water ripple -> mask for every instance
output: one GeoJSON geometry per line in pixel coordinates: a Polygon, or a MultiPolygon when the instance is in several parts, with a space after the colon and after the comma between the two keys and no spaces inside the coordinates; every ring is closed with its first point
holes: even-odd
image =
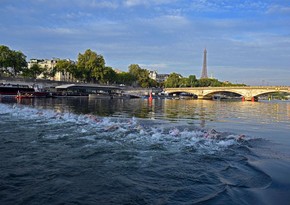
{"type": "Polygon", "coordinates": [[[61,113],[50,110],[0,104],[1,131],[0,146],[1,162],[6,165],[1,167],[0,182],[0,195],[2,204],[59,204],[63,203],[74,204],[82,203],[92,204],[184,204],[225,202],[233,200],[237,190],[241,191],[247,189],[265,189],[271,185],[272,181],[270,176],[249,162],[249,158],[259,158],[253,151],[261,139],[239,134],[220,132],[212,129],[207,130],[184,124],[179,125],[161,121],[151,121],[132,118],[114,118],[68,113],[61,113]]]}

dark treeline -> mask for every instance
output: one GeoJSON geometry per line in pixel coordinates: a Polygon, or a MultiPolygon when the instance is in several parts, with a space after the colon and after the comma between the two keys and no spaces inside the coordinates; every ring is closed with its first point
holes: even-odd
{"type": "Polygon", "coordinates": [[[115,84],[122,84],[130,86],[132,85],[144,87],[195,87],[218,86],[234,86],[234,84],[220,82],[216,79],[202,79],[198,80],[195,75],[191,75],[187,78],[175,73],[170,74],[166,81],[159,83],[149,77],[149,72],[147,69],[143,69],[137,64],[131,64],[128,68],[128,72],[117,72],[111,67],[105,65],[105,60],[103,56],[89,49],[86,50],[83,54],[79,52],[77,62],[70,61],[65,59],[59,59],[54,67],[51,69],[44,68],[36,63],[28,68],[26,57],[21,51],[15,51],[4,45],[0,45],[0,76],[19,77],[19,76],[31,78],[35,78],[41,74],[45,78],[53,77],[57,72],[68,73],[72,76],[75,81],[90,83],[115,84]]]}
{"type": "Polygon", "coordinates": [[[247,86],[244,84],[233,84],[229,82],[221,82],[216,79],[209,78],[197,79],[195,75],[191,75],[188,77],[183,77],[179,74],[175,73],[171,73],[167,79],[164,83],[164,87],[170,88],[175,87],[210,87],[208,86],[215,87],[235,86],[247,86]]]}

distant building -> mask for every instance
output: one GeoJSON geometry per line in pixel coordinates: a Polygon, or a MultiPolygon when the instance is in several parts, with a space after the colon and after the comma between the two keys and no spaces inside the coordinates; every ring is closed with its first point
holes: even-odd
{"type": "MultiPolygon", "coordinates": [[[[31,68],[34,64],[38,64],[40,67],[45,69],[45,71],[50,73],[55,67],[57,63],[60,59],[56,58],[54,58],[50,60],[48,59],[31,59],[28,63],[28,68],[31,68]]],[[[65,81],[74,82],[75,80],[70,73],[66,72],[56,72],[56,73],[53,77],[49,77],[50,80],[61,81],[65,81]]],[[[39,79],[43,79],[47,77],[43,73],[36,77],[39,79]]],[[[74,62],[69,59],[65,59],[68,61],[72,62],[74,62]]]]}
{"type": "Polygon", "coordinates": [[[114,69],[115,72],[119,74],[120,73],[122,73],[125,72],[119,69],[114,69]]]}
{"type": "Polygon", "coordinates": [[[208,78],[207,69],[207,51],[208,50],[204,49],[203,64],[202,72],[201,77],[201,79],[208,78]]]}
{"type": "Polygon", "coordinates": [[[149,71],[149,77],[154,80],[160,83],[161,82],[167,81],[165,80],[168,78],[169,74],[158,74],[157,71],[149,71]]]}
{"type": "Polygon", "coordinates": [[[157,74],[158,76],[157,71],[149,71],[149,78],[150,78],[157,81],[157,74]]]}
{"type": "Polygon", "coordinates": [[[34,64],[38,64],[41,68],[45,68],[45,69],[49,70],[54,68],[56,64],[59,59],[47,60],[49,59],[31,59],[28,63],[28,68],[31,68],[34,64]]]}

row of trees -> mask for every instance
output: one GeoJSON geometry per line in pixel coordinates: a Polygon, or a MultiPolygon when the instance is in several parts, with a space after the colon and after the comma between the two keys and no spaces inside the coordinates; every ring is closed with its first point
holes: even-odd
{"type": "Polygon", "coordinates": [[[214,87],[219,86],[234,86],[234,84],[221,82],[216,79],[202,79],[198,80],[195,75],[191,75],[188,77],[183,77],[179,74],[175,73],[171,73],[165,82],[159,83],[149,77],[149,71],[141,68],[138,64],[131,64],[128,68],[128,72],[124,72],[118,73],[111,67],[106,66],[104,57],[89,49],[83,53],[79,53],[77,63],[66,60],[58,60],[55,67],[50,70],[41,67],[36,63],[28,68],[25,55],[20,51],[11,50],[6,46],[1,45],[0,48],[0,75],[18,76],[21,75],[25,77],[35,78],[41,74],[46,78],[54,77],[57,72],[61,72],[63,74],[69,74],[76,80],[83,82],[94,83],[117,84],[134,85],[144,87],[205,87],[210,86],[214,87]]]}
{"type": "Polygon", "coordinates": [[[80,81],[87,82],[95,83],[116,84],[122,84],[131,85],[135,83],[140,85],[143,87],[147,87],[151,84],[144,84],[144,80],[149,78],[148,74],[144,74],[145,70],[141,69],[138,65],[133,64],[129,66],[129,72],[124,72],[118,73],[111,67],[106,66],[105,63],[104,57],[89,49],[83,54],[79,53],[78,58],[76,65],[74,62],[65,60],[59,60],[56,65],[53,71],[54,73],[58,72],[67,73],[71,73],[72,77],[80,81]],[[140,77],[141,74],[144,77],[140,77]]]}
{"type": "Polygon", "coordinates": [[[22,52],[10,50],[7,46],[0,46],[0,64],[1,76],[22,76],[31,78],[35,78],[41,74],[42,74],[44,78],[54,77],[57,72],[61,72],[63,74],[69,73],[74,79],[81,82],[96,83],[102,83],[111,84],[109,83],[132,85],[132,84],[137,85],[144,87],[159,86],[155,80],[149,78],[149,71],[145,69],[140,68],[138,64],[133,64],[129,66],[129,72],[124,72],[118,73],[114,71],[112,67],[106,66],[104,57],[89,49],[83,53],[79,53],[77,63],[72,61],[64,60],[58,60],[54,68],[50,70],[42,67],[36,63],[28,68],[26,60],[26,56],[22,52]]]}
{"type": "Polygon", "coordinates": [[[245,86],[245,84],[233,84],[229,82],[221,82],[216,79],[206,78],[200,79],[198,80],[195,75],[191,75],[188,77],[183,77],[179,74],[175,73],[171,73],[167,79],[164,83],[164,87],[170,88],[175,87],[210,87],[208,86],[215,87],[234,86],[245,86]]]}
{"type": "Polygon", "coordinates": [[[96,53],[88,49],[83,54],[79,53],[77,63],[72,61],[64,60],[58,60],[55,67],[53,69],[49,69],[41,67],[40,65],[36,63],[29,67],[26,60],[26,56],[20,51],[15,51],[4,45],[0,45],[0,76],[11,77],[21,76],[31,78],[35,78],[41,74],[46,78],[54,77],[57,72],[68,73],[76,80],[83,82],[116,83],[127,84],[131,84],[137,80],[137,78],[140,79],[137,75],[129,73],[131,72],[116,73],[112,68],[105,65],[105,61],[103,56],[96,53]]]}

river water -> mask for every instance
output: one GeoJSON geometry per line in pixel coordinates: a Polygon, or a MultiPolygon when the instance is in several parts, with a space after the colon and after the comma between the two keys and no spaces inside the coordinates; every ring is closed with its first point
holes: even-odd
{"type": "Polygon", "coordinates": [[[140,99],[114,100],[81,98],[23,99],[17,102],[14,98],[1,98],[0,107],[0,204],[143,204],[186,204],[290,204],[290,101],[232,102],[193,100],[177,100],[155,99],[151,101],[140,99]]]}

